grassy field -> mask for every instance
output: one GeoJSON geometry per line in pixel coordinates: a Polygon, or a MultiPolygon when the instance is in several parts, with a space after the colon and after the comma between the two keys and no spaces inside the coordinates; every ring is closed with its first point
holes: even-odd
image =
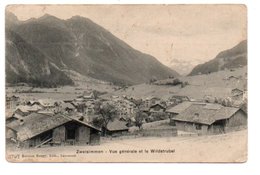
{"type": "Polygon", "coordinates": [[[23,86],[13,87],[7,87],[6,90],[7,95],[11,95],[13,94],[17,95],[23,99],[27,100],[49,98],[57,100],[71,99],[75,99],[78,95],[82,95],[84,91],[88,91],[97,90],[101,92],[105,92],[110,93],[113,91],[115,86],[111,85],[107,83],[100,82],[78,81],[76,86],[66,86],[55,88],[35,88],[23,86]],[[28,93],[28,92],[24,93],[22,92],[28,91],[32,91],[32,93],[28,93]]]}
{"type": "Polygon", "coordinates": [[[190,84],[182,88],[179,84],[178,86],[164,85],[142,84],[129,87],[125,90],[120,90],[111,93],[114,95],[128,95],[138,97],[146,97],[155,96],[166,99],[172,95],[185,95],[195,99],[203,99],[204,96],[207,95],[215,97],[219,97],[223,98],[231,95],[231,89],[238,88],[242,90],[246,87],[247,81],[246,77],[247,67],[242,67],[244,68],[239,68],[233,71],[227,70],[217,72],[205,75],[190,76],[184,77],[180,77],[180,80],[184,82],[186,81],[190,84]],[[227,78],[231,76],[240,77],[239,79],[235,79],[225,80],[227,78]]]}
{"type": "Polygon", "coordinates": [[[242,67],[244,68],[239,68],[233,71],[228,70],[222,71],[217,72],[206,75],[201,75],[184,77],[180,77],[180,80],[184,82],[186,81],[190,84],[182,88],[179,84],[178,86],[164,85],[155,85],[146,83],[137,85],[130,86],[124,90],[123,89],[115,91],[114,89],[116,86],[111,85],[108,83],[96,80],[84,79],[80,81],[76,79],[76,86],[67,86],[56,88],[33,88],[33,91],[37,91],[42,93],[17,93],[17,91],[26,91],[32,88],[30,87],[7,87],[6,92],[8,94],[16,94],[21,97],[25,99],[51,98],[59,100],[76,98],[77,95],[81,94],[85,91],[97,90],[108,93],[102,97],[108,97],[112,95],[119,95],[117,96],[125,95],[132,96],[138,98],[144,98],[148,97],[155,96],[165,99],[173,95],[183,95],[188,96],[195,99],[203,99],[205,95],[216,97],[227,97],[231,95],[231,89],[238,88],[242,90],[246,87],[247,81],[246,77],[247,67],[242,67]],[[240,77],[239,79],[224,80],[231,76],[240,77]]]}
{"type": "Polygon", "coordinates": [[[7,150],[6,156],[9,161],[22,162],[79,162],[243,162],[247,160],[247,130],[234,132],[220,135],[196,136],[190,136],[170,137],[158,138],[152,137],[110,140],[108,139],[102,139],[101,144],[94,146],[70,146],[56,147],[36,148],[28,150],[7,150]],[[168,151],[169,152],[152,153],[152,149],[159,149],[168,151]],[[22,157],[23,155],[27,157],[22,157]]]}

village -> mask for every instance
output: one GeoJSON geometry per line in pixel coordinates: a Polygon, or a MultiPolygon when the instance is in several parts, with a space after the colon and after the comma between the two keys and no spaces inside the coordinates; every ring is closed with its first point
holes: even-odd
{"type": "MultiPolygon", "coordinates": [[[[123,139],[157,137],[197,137],[205,135],[217,135],[247,129],[247,95],[245,89],[234,88],[230,92],[231,96],[224,98],[213,98],[209,96],[204,96],[203,99],[195,99],[188,96],[172,94],[166,99],[159,96],[141,97],[126,95],[116,95],[110,94],[102,95],[95,90],[89,91],[85,91],[73,98],[60,100],[49,98],[45,98],[30,100],[24,98],[18,94],[6,94],[6,141],[8,145],[8,149],[15,148],[32,148],[83,145],[101,145],[104,140],[113,142],[114,140],[123,139]]],[[[162,86],[162,82],[158,81],[154,83],[157,86],[162,86]]],[[[182,84],[178,84],[181,89],[182,84]]]]}

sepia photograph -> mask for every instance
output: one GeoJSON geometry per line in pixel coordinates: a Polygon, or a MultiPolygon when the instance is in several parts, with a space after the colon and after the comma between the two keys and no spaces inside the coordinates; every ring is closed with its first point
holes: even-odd
{"type": "Polygon", "coordinates": [[[247,6],[240,4],[191,4],[179,5],[175,4],[119,5],[106,4],[102,5],[32,5],[19,4],[15,5],[7,5],[5,9],[5,133],[6,161],[11,162],[112,162],[156,162],[239,163],[248,161],[248,92],[247,83],[248,79],[247,56],[247,6]]]}

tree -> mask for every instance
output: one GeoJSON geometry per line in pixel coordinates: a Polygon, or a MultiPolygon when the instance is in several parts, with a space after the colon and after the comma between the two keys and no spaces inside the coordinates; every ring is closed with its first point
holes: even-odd
{"type": "Polygon", "coordinates": [[[174,86],[178,85],[182,83],[180,80],[180,79],[177,78],[172,81],[172,85],[174,86]]]}
{"type": "Polygon", "coordinates": [[[100,115],[101,119],[100,117],[97,122],[100,123],[101,127],[105,128],[104,133],[105,136],[106,134],[106,129],[109,122],[114,120],[116,116],[117,112],[115,106],[111,104],[104,104],[104,105],[99,102],[95,106],[95,112],[100,115]]]}
{"type": "Polygon", "coordinates": [[[188,85],[190,84],[186,81],[181,83],[181,88],[183,88],[188,85]]]}
{"type": "Polygon", "coordinates": [[[92,122],[93,122],[93,125],[99,127],[100,129],[103,125],[103,118],[100,116],[98,116],[94,118],[92,122]]]}
{"type": "Polygon", "coordinates": [[[139,129],[140,130],[143,124],[143,120],[149,117],[148,116],[146,113],[139,111],[138,111],[135,116],[135,123],[136,125],[139,129]]]}
{"type": "Polygon", "coordinates": [[[158,80],[155,78],[151,78],[149,81],[150,84],[152,84],[158,80]]]}
{"type": "Polygon", "coordinates": [[[98,97],[99,92],[97,90],[93,90],[92,92],[93,94],[93,98],[95,99],[99,98],[98,97]]]}
{"type": "Polygon", "coordinates": [[[165,113],[163,112],[156,112],[158,113],[154,113],[153,112],[152,117],[154,120],[155,121],[164,120],[170,117],[165,113]]]}

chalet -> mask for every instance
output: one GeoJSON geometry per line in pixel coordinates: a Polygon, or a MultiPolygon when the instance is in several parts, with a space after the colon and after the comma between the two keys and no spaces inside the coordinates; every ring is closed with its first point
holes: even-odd
{"type": "Polygon", "coordinates": [[[99,144],[100,138],[100,134],[101,130],[85,122],[84,122],[77,118],[74,118],[63,115],[50,115],[35,113],[33,113],[28,116],[22,121],[15,121],[8,124],[5,126],[10,130],[8,131],[12,130],[18,142],[21,146],[26,147],[39,147],[43,145],[74,145],[99,144]]]}
{"type": "Polygon", "coordinates": [[[215,134],[224,133],[230,131],[239,130],[247,126],[247,116],[245,112],[239,108],[229,107],[225,107],[217,104],[201,103],[193,104],[185,110],[178,115],[171,119],[175,124],[178,130],[183,131],[190,132],[194,132],[200,134],[215,134]]]}
{"type": "Polygon", "coordinates": [[[20,98],[17,96],[13,95],[9,97],[7,95],[6,98],[6,109],[15,109],[19,102],[20,98]]]}
{"type": "Polygon", "coordinates": [[[125,125],[127,125],[127,122],[118,120],[119,119],[115,119],[114,121],[109,122],[106,128],[103,128],[103,133],[107,132],[105,133],[112,136],[118,136],[124,134],[122,133],[127,133],[129,128],[125,125]]]}
{"type": "Polygon", "coordinates": [[[167,108],[162,105],[157,103],[158,104],[155,104],[151,106],[150,105],[149,111],[150,113],[165,112],[166,109],[167,108]]]}
{"type": "Polygon", "coordinates": [[[119,100],[119,101],[115,103],[115,105],[117,109],[119,116],[120,117],[126,118],[130,116],[135,113],[136,109],[137,109],[135,104],[132,102],[128,100],[122,99],[124,100],[119,100]]]}
{"type": "Polygon", "coordinates": [[[238,95],[243,94],[243,91],[237,88],[233,89],[231,91],[232,96],[233,95],[238,95]]]}
{"type": "Polygon", "coordinates": [[[233,100],[243,100],[244,96],[244,91],[241,90],[237,88],[231,90],[231,95],[233,96],[231,96],[233,100]]]}
{"type": "Polygon", "coordinates": [[[144,100],[145,106],[145,107],[149,107],[155,104],[160,102],[161,99],[157,97],[148,97],[144,100]]]}

